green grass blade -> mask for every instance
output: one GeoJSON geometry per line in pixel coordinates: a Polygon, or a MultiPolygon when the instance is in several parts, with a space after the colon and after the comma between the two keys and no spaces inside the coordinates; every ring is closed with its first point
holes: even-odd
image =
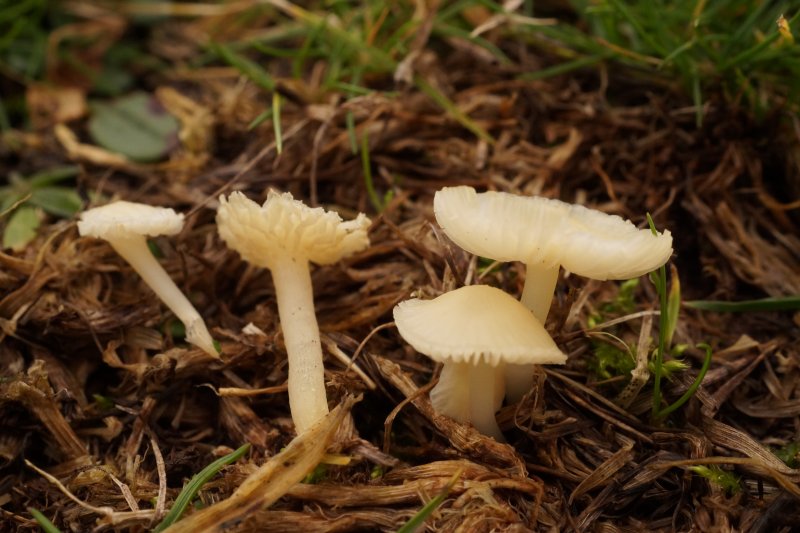
{"type": "Polygon", "coordinates": [[[254,129],[260,125],[267,120],[272,119],[273,110],[274,109],[270,108],[261,113],[254,119],[251,122],[247,127],[248,131],[250,131],[254,129]]]}
{"type": "Polygon", "coordinates": [[[413,533],[421,527],[430,514],[438,508],[447,497],[455,484],[463,472],[463,468],[460,468],[453,476],[448,483],[438,495],[431,500],[424,506],[405,524],[401,528],[397,530],[397,533],[413,533]]]}
{"type": "Polygon", "coordinates": [[[491,135],[464,113],[451,101],[443,94],[431,85],[418,76],[415,81],[418,88],[429,97],[455,120],[461,124],[466,129],[474,134],[479,138],[490,144],[494,144],[495,140],[491,135]]]}
{"type": "Polygon", "coordinates": [[[619,0],[610,0],[610,3],[618,13],[620,13],[624,19],[626,19],[631,26],[635,30],[639,37],[651,47],[653,51],[657,52],[663,57],[667,55],[668,51],[658,42],[652,37],[652,32],[645,28],[639,20],[633,13],[627,5],[619,0]]]}
{"type": "Polygon", "coordinates": [[[703,108],[703,100],[701,82],[700,76],[697,72],[695,67],[691,67],[692,72],[690,78],[691,78],[692,94],[693,101],[695,108],[695,122],[698,129],[702,127],[704,115],[703,108]]]}
{"type": "Polygon", "coordinates": [[[593,66],[610,56],[612,54],[596,54],[564,62],[533,72],[523,74],[517,77],[522,80],[531,81],[544,79],[568,73],[583,68],[593,66]]]}
{"type": "Polygon", "coordinates": [[[220,43],[211,43],[210,47],[220,58],[238,70],[257,85],[262,88],[268,91],[274,91],[275,87],[275,82],[271,76],[259,65],[253,61],[236,52],[232,48],[220,43]]]}
{"type": "MultiPolygon", "coordinates": [[[[731,59],[720,66],[718,70],[723,71],[735,67],[739,67],[754,59],[763,52],[768,51],[773,44],[782,34],[774,27],[771,32],[759,42],[753,46],[735,56],[731,59]]],[[[790,27],[800,20],[800,10],[788,21],[790,27]]]]}
{"type": "MultiPolygon", "coordinates": [[[[659,298],[660,306],[658,346],[654,356],[653,365],[654,384],[653,389],[653,399],[651,415],[653,418],[657,418],[659,412],[662,397],[661,392],[661,383],[664,352],[666,344],[666,339],[668,327],[668,299],[666,283],[666,268],[662,265],[657,272],[650,273],[656,287],[659,298]]],[[[657,231],[653,220],[649,213],[647,213],[647,220],[652,233],[657,236],[657,231]]]]}
{"type": "Polygon", "coordinates": [[[800,310],[800,295],[783,297],[776,297],[753,300],[735,301],[731,302],[725,301],[701,300],[688,301],[684,302],[684,305],[691,308],[705,311],[728,312],[748,312],[771,311],[785,311],[800,310]]]}
{"type": "Polygon", "coordinates": [[[377,212],[380,213],[383,209],[383,203],[379,197],[374,187],[369,150],[369,143],[367,134],[365,129],[361,139],[361,148],[360,146],[362,167],[366,189],[370,200],[377,212]]]}
{"type": "Polygon", "coordinates": [[[55,526],[52,522],[39,511],[33,508],[29,507],[27,510],[33,517],[45,533],[61,533],[61,530],[55,526]]]}
{"type": "Polygon", "coordinates": [[[356,133],[354,116],[352,111],[348,111],[346,115],[346,125],[348,136],[349,143],[351,151],[355,156],[359,151],[359,144],[357,138],[357,133],[356,133]]]}
{"type": "Polygon", "coordinates": [[[159,533],[163,531],[179,519],[185,510],[195,497],[204,484],[217,474],[223,467],[234,462],[247,453],[251,446],[249,443],[242,446],[233,452],[214,461],[193,477],[184,487],[178,496],[169,512],[153,531],[159,533]]]}
{"type": "Polygon", "coordinates": [[[673,264],[671,267],[670,288],[668,296],[668,302],[666,311],[667,317],[667,327],[665,341],[665,346],[671,346],[673,338],[677,325],[680,311],[681,295],[681,285],[677,270],[673,264]]]}
{"type": "Polygon", "coordinates": [[[276,148],[277,155],[281,155],[283,146],[281,119],[281,95],[277,92],[273,92],[272,105],[273,110],[272,117],[275,138],[276,148]]]}
{"type": "Polygon", "coordinates": [[[706,344],[700,344],[696,346],[706,349],[706,355],[699,373],[695,380],[680,398],[670,405],[656,414],[656,418],[661,418],[665,417],[679,408],[689,400],[695,393],[699,387],[709,369],[712,358],[712,350],[710,346],[706,344]]]}

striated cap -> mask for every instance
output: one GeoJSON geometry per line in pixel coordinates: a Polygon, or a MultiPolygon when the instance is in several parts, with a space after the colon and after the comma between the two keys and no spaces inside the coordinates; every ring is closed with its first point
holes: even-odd
{"type": "Polygon", "coordinates": [[[400,303],[394,309],[394,319],[401,336],[418,351],[439,362],[464,362],[472,364],[484,362],[496,367],[500,362],[520,364],[564,364],[566,358],[540,323],[527,308],[514,298],[499,289],[484,285],[475,285],[460,288],[444,294],[432,300],[411,299],[400,303]]]}
{"type": "Polygon", "coordinates": [[[122,201],[118,201],[103,206],[94,208],[81,213],[78,228],[80,235],[106,239],[120,238],[131,235],[155,236],[177,234],[183,227],[184,215],[176,213],[172,208],[157,207],[145,204],[122,201]]]}
{"type": "Polygon", "coordinates": [[[369,246],[367,231],[370,221],[364,214],[359,214],[356,219],[344,222],[336,212],[327,212],[321,208],[311,208],[293,198],[291,194],[270,191],[264,205],[260,206],[240,192],[234,192],[228,198],[220,197],[220,205],[217,215],[218,232],[228,246],[240,253],[243,259],[258,266],[269,267],[272,259],[279,255],[306,259],[321,265],[330,264],[369,246]]]}
{"type": "Polygon", "coordinates": [[[666,263],[672,253],[672,236],[668,230],[654,236],[649,229],[639,230],[628,220],[581,206],[541,197],[526,197],[500,192],[477,193],[471,186],[447,187],[435,193],[434,210],[437,221],[449,238],[462,248],[477,255],[502,261],[519,261],[551,267],[559,265],[576,274],[599,280],[634,278],[651,271],[666,263]]]}

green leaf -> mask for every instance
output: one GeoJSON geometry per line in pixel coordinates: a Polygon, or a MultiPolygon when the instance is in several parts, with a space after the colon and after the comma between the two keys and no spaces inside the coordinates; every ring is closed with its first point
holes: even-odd
{"type": "Polygon", "coordinates": [[[39,511],[33,508],[28,507],[28,511],[36,521],[45,533],[61,533],[60,529],[55,526],[52,522],[39,511]]]}
{"type": "Polygon", "coordinates": [[[0,190],[0,217],[3,217],[13,211],[30,197],[30,193],[17,193],[11,188],[7,187],[0,190]]]}
{"type": "Polygon", "coordinates": [[[48,186],[77,176],[79,172],[79,168],[76,166],[66,166],[62,167],[56,167],[39,172],[31,176],[26,179],[31,188],[36,188],[48,186]]]}
{"type": "Polygon", "coordinates": [[[64,187],[41,187],[43,188],[34,189],[30,198],[30,203],[41,208],[51,214],[65,218],[69,218],[82,209],[82,200],[75,190],[64,187]]]}
{"type": "Polygon", "coordinates": [[[135,161],[147,162],[159,160],[166,156],[178,143],[179,123],[172,115],[168,114],[153,96],[142,92],[137,92],[109,103],[95,102],[92,106],[92,114],[89,124],[89,132],[93,140],[99,145],[109,150],[126,156],[135,161]]]}
{"type": "Polygon", "coordinates": [[[35,238],[40,222],[35,208],[30,206],[24,205],[16,210],[11,216],[6,225],[3,235],[3,248],[10,248],[15,251],[20,251],[26,247],[29,242],[35,238]]]}
{"type": "Polygon", "coordinates": [[[195,497],[204,484],[217,474],[223,467],[234,462],[244,455],[249,450],[251,445],[249,443],[242,446],[233,452],[213,462],[193,477],[184,487],[178,496],[169,512],[153,531],[156,533],[163,531],[178,520],[187,507],[195,497]]]}

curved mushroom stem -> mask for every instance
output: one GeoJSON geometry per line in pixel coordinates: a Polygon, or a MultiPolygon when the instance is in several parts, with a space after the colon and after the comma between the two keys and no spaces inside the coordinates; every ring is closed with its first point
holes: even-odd
{"type": "Polygon", "coordinates": [[[298,435],[304,432],[329,412],[325,388],[323,360],[318,325],[315,314],[312,284],[307,259],[286,258],[274,260],[270,267],[275,287],[280,321],[289,362],[288,391],[291,414],[298,435]]]}
{"type": "Polygon", "coordinates": [[[185,326],[187,341],[197,346],[213,357],[218,358],[219,354],[201,316],[153,255],[147,245],[145,237],[141,235],[131,235],[126,237],[107,240],[118,254],[125,259],[162,301],[178,318],[185,326]]]}
{"type": "Polygon", "coordinates": [[[471,422],[481,433],[492,437],[499,442],[505,442],[505,438],[500,430],[495,417],[495,399],[496,373],[504,370],[500,367],[495,368],[484,362],[480,362],[476,365],[470,365],[469,376],[469,402],[471,422]]]}
{"type": "MultiPolygon", "coordinates": [[[[527,307],[544,326],[550,308],[558,278],[559,266],[545,267],[535,264],[527,264],[526,278],[521,299],[521,303],[527,307]]],[[[506,384],[506,398],[512,403],[519,401],[530,389],[533,382],[533,365],[524,365],[508,364],[505,372],[506,384]]]]}

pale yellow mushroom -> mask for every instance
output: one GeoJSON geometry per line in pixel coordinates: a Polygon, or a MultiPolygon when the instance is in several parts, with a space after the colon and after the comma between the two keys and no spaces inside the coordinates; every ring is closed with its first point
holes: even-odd
{"type": "MultiPolygon", "coordinates": [[[[672,236],[668,230],[654,236],[649,229],[639,229],[630,221],[582,206],[542,197],[527,197],[501,192],[478,193],[471,186],[443,188],[434,195],[434,210],[437,221],[451,240],[470,253],[500,261],[523,261],[526,265],[526,278],[521,301],[544,325],[552,301],[560,266],[575,274],[599,280],[618,280],[634,278],[654,270],[665,263],[672,253],[672,236]]],[[[511,366],[507,373],[507,396],[514,402],[530,388],[532,371],[511,366]]]]}
{"type": "Polygon", "coordinates": [[[173,209],[123,201],[118,201],[82,212],[78,224],[79,234],[106,240],[122,258],[126,260],[171,311],[181,320],[185,327],[187,341],[197,346],[213,357],[220,357],[212,338],[200,314],[177,286],[153,255],[147,245],[146,236],[171,235],[177,234],[183,228],[183,215],[176,213],[173,209]]]}
{"type": "Polygon", "coordinates": [[[287,352],[289,370],[288,390],[291,413],[298,435],[304,432],[329,412],[325,390],[323,361],[318,326],[315,314],[309,262],[324,265],[333,263],[368,246],[367,228],[371,221],[362,213],[354,220],[343,222],[337,213],[309,207],[294,199],[291,194],[271,191],[262,207],[239,192],[234,192],[227,199],[221,196],[217,219],[219,234],[229,247],[239,252],[243,259],[257,266],[270,269],[275,287],[280,321],[287,352]]]}
{"type": "Polygon", "coordinates": [[[399,303],[394,310],[394,319],[401,336],[417,351],[444,365],[439,381],[431,392],[431,401],[437,411],[465,423],[471,423],[481,432],[502,442],[503,436],[494,416],[503,399],[504,388],[503,371],[506,364],[563,364],[566,359],[539,321],[520,302],[501,290],[483,285],[461,287],[431,300],[412,299],[399,303]]]}

